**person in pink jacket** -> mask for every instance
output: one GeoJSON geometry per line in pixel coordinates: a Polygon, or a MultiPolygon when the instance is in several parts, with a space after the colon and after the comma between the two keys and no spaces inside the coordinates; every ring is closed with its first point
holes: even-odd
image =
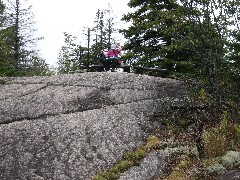
{"type": "Polygon", "coordinates": [[[111,49],[107,52],[107,56],[109,59],[109,60],[112,64],[112,70],[114,73],[116,66],[119,54],[121,53],[121,48],[119,44],[115,45],[116,44],[112,44],[111,47],[111,49]]]}

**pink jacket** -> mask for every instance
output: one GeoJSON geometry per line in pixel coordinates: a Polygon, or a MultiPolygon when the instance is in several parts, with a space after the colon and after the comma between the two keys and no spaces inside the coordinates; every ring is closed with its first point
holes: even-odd
{"type": "Polygon", "coordinates": [[[120,52],[120,50],[118,49],[112,50],[112,49],[108,51],[107,55],[109,58],[114,57],[118,57],[118,56],[120,52]]]}

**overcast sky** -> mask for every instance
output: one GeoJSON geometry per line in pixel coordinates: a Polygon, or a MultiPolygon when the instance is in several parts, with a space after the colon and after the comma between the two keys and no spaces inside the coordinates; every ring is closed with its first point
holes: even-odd
{"type": "MultiPolygon", "coordinates": [[[[78,37],[82,36],[83,27],[88,27],[92,28],[95,16],[98,9],[102,10],[107,8],[109,2],[115,14],[121,19],[122,14],[126,14],[130,9],[127,4],[130,0],[122,0],[118,1],[114,0],[55,0],[27,0],[33,7],[33,11],[35,15],[36,25],[35,25],[38,30],[36,35],[44,37],[44,40],[41,40],[38,44],[38,49],[40,49],[41,55],[46,61],[49,65],[56,65],[57,59],[61,46],[64,45],[64,41],[63,32],[67,32],[73,35],[78,37]]],[[[118,28],[123,25],[118,24],[118,28]]]]}

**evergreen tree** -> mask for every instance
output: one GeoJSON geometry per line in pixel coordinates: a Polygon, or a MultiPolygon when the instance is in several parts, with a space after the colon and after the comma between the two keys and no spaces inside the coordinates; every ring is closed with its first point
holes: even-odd
{"type": "Polygon", "coordinates": [[[239,45],[239,38],[240,2],[233,0],[224,0],[220,1],[210,0],[179,0],[130,0],[129,6],[137,10],[124,16],[123,20],[132,22],[132,26],[122,31],[129,40],[128,44],[124,47],[129,51],[128,57],[133,58],[137,56],[136,63],[147,66],[151,66],[157,64],[168,69],[173,72],[173,65],[176,64],[176,70],[184,77],[188,72],[187,80],[193,83],[192,89],[199,93],[201,97],[197,99],[206,105],[214,117],[204,118],[195,114],[193,115],[197,122],[196,127],[198,135],[196,139],[196,145],[201,158],[204,154],[203,142],[201,136],[205,124],[209,120],[220,121],[222,117],[223,111],[229,113],[232,120],[239,119],[239,104],[240,100],[239,91],[240,86],[239,45]]]}
{"type": "Polygon", "coordinates": [[[115,40],[114,33],[118,33],[118,29],[115,28],[116,20],[117,17],[114,14],[114,10],[113,12],[112,8],[110,4],[108,4],[108,9],[106,9],[104,10],[106,18],[104,26],[105,32],[107,36],[107,46],[109,51],[110,48],[112,43],[116,43],[115,40]]]}
{"type": "Polygon", "coordinates": [[[83,47],[75,43],[76,37],[73,36],[67,33],[64,33],[65,45],[61,48],[58,59],[59,59],[58,64],[58,73],[69,73],[70,71],[74,71],[78,69],[82,65],[87,67],[91,65],[99,62],[97,57],[101,49],[105,49],[103,50],[110,49],[111,43],[115,43],[114,35],[112,35],[118,31],[115,27],[115,19],[110,3],[108,9],[102,10],[99,9],[96,14],[93,28],[85,28],[84,33],[87,40],[87,47],[83,47]]]}
{"type": "Polygon", "coordinates": [[[98,11],[97,11],[94,23],[95,24],[90,33],[88,38],[91,38],[91,32],[92,30],[93,34],[95,37],[91,46],[91,49],[89,46],[89,50],[90,56],[89,61],[91,58],[90,64],[95,64],[97,61],[97,57],[99,53],[99,51],[107,47],[106,36],[106,32],[104,30],[104,11],[101,11],[99,8],[98,11]]]}
{"type": "Polygon", "coordinates": [[[26,0],[12,0],[6,5],[7,13],[6,17],[7,21],[7,36],[8,44],[11,49],[11,53],[7,55],[11,60],[11,68],[13,71],[11,75],[27,75],[29,69],[32,69],[31,65],[33,64],[30,62],[34,60],[31,58],[36,56],[37,52],[36,48],[36,44],[38,40],[43,38],[34,38],[34,33],[37,29],[34,29],[34,20],[33,22],[34,17],[31,11],[31,5],[28,5],[26,0]]]}
{"type": "Polygon", "coordinates": [[[91,30],[94,31],[95,35],[95,40],[94,38],[95,46],[99,49],[103,49],[107,46],[106,37],[106,32],[104,30],[104,11],[100,11],[100,10],[99,8],[96,14],[95,21],[94,20],[95,27],[91,30]]]}
{"type": "Polygon", "coordinates": [[[123,20],[133,23],[128,29],[121,30],[129,41],[125,46],[125,49],[130,53],[128,54],[129,58],[138,58],[134,60],[136,64],[140,64],[146,66],[160,66],[164,68],[168,68],[171,72],[175,66],[179,67],[179,71],[186,73],[186,71],[189,71],[189,66],[193,66],[193,63],[191,61],[194,53],[188,45],[186,38],[190,34],[189,28],[190,24],[186,17],[182,7],[176,0],[171,1],[159,0],[149,0],[143,1],[133,0],[128,3],[131,8],[136,8],[136,12],[131,13],[124,15],[123,20]],[[180,67],[184,65],[186,69],[180,68],[180,67]]]}
{"type": "Polygon", "coordinates": [[[31,60],[28,71],[27,75],[30,76],[49,76],[54,74],[54,73],[49,66],[45,61],[45,60],[40,57],[36,54],[37,55],[32,54],[31,60]]]}
{"type": "MultiPolygon", "coordinates": [[[[228,93],[225,85],[231,79],[226,79],[226,74],[232,73],[232,68],[225,68],[230,66],[229,62],[237,64],[236,60],[229,59],[226,55],[231,52],[231,44],[230,40],[234,39],[235,43],[240,41],[233,36],[234,29],[239,22],[239,2],[226,0],[220,1],[208,0],[210,1],[194,0],[190,1],[186,0],[177,1],[159,0],[130,0],[129,6],[136,9],[134,13],[129,13],[122,18],[126,21],[133,23],[128,29],[122,30],[129,42],[125,47],[129,52],[129,58],[136,57],[136,63],[148,66],[159,65],[167,68],[171,71],[176,70],[184,75],[189,74],[197,79],[197,82],[218,102],[223,102],[228,93]],[[175,69],[172,68],[176,65],[175,69]]],[[[236,57],[236,55],[230,57],[236,57]]],[[[238,76],[240,74],[234,74],[238,76]]]]}
{"type": "Polygon", "coordinates": [[[98,55],[100,50],[106,49],[109,50],[112,43],[116,43],[115,42],[113,34],[117,32],[117,29],[113,26],[115,26],[115,19],[113,11],[109,3],[108,5],[108,9],[100,10],[97,11],[95,21],[94,20],[95,25],[93,29],[92,30],[95,34],[95,38],[92,45],[90,50],[91,52],[91,62],[94,64],[98,62],[97,55],[98,55]]]}
{"type": "Polygon", "coordinates": [[[236,70],[233,66],[238,64],[239,60],[234,59],[237,49],[237,44],[239,44],[239,39],[236,32],[239,32],[239,24],[240,2],[232,0],[215,1],[211,0],[212,1],[194,1],[192,2],[184,1],[183,6],[192,13],[189,17],[189,21],[196,21],[198,25],[198,29],[194,28],[192,40],[192,43],[189,43],[195,52],[201,65],[197,74],[198,80],[204,88],[217,103],[217,105],[227,104],[231,101],[240,102],[232,99],[231,94],[237,93],[236,88],[240,84],[232,79],[239,79],[239,65],[236,70]],[[232,54],[234,56],[228,56],[228,54],[232,54]]]}
{"type": "Polygon", "coordinates": [[[11,45],[12,39],[9,37],[11,37],[11,33],[12,27],[8,27],[7,24],[6,19],[6,8],[5,3],[4,5],[2,1],[0,1],[0,76],[10,75],[12,74],[12,70],[13,64],[11,57],[12,57],[13,51],[11,45]]]}
{"type": "Polygon", "coordinates": [[[78,70],[80,65],[86,66],[87,60],[87,48],[81,47],[81,45],[76,44],[76,37],[68,33],[64,32],[64,41],[65,45],[63,45],[60,51],[57,64],[58,64],[58,68],[57,69],[58,73],[63,74],[78,70]]]}

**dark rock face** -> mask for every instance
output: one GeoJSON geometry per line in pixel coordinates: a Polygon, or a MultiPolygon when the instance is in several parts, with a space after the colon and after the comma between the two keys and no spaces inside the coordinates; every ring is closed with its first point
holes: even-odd
{"type": "Polygon", "coordinates": [[[149,153],[143,160],[139,166],[136,166],[131,168],[127,171],[123,173],[122,174],[119,179],[120,180],[140,180],[153,179],[155,174],[160,174],[162,170],[163,170],[167,169],[168,163],[166,162],[166,158],[164,157],[168,156],[162,152],[156,151],[149,153]]]}
{"type": "Polygon", "coordinates": [[[223,174],[218,177],[218,180],[240,180],[240,170],[231,170],[223,174]]]}
{"type": "Polygon", "coordinates": [[[170,105],[181,103],[186,93],[186,89],[181,82],[172,79],[168,79],[125,73],[107,73],[88,73],[65,75],[58,75],[50,77],[32,77],[4,79],[4,84],[0,85],[0,179],[90,179],[98,172],[107,168],[115,163],[120,159],[125,151],[130,150],[142,143],[144,139],[159,123],[151,121],[149,117],[155,112],[161,110],[168,109],[170,105]]]}

